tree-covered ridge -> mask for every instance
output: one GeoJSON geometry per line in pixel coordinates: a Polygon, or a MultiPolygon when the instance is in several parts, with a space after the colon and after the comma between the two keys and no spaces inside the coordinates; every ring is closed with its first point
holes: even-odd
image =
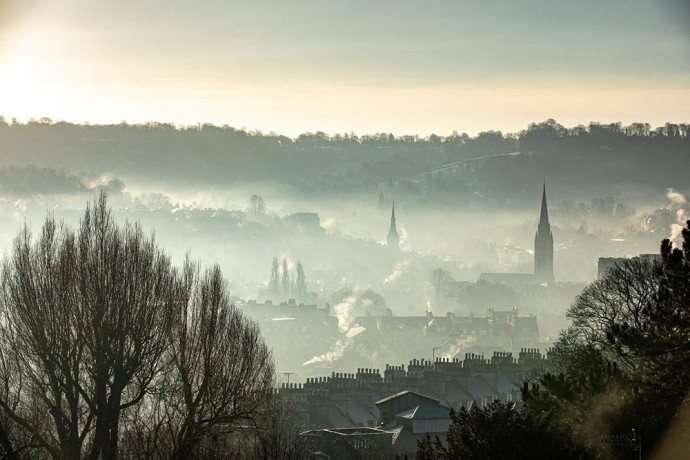
{"type": "Polygon", "coordinates": [[[97,174],[107,171],[118,176],[150,181],[176,181],[183,185],[207,184],[218,186],[256,181],[274,181],[291,186],[295,191],[347,195],[375,192],[385,186],[395,188],[395,193],[418,197],[442,193],[458,194],[520,192],[526,185],[547,176],[554,183],[582,186],[601,182],[626,183],[644,182],[648,186],[681,187],[684,182],[678,167],[685,163],[689,145],[687,124],[668,124],[655,128],[646,123],[634,123],[630,125],[593,123],[567,128],[552,120],[531,124],[519,133],[483,132],[475,136],[455,133],[445,136],[395,136],[389,133],[357,135],[347,134],[306,133],[293,138],[280,135],[211,125],[179,126],[161,123],[102,125],[82,125],[43,119],[24,124],[0,120],[0,147],[3,165],[36,165],[97,174]],[[483,186],[488,182],[500,182],[500,188],[483,186]],[[657,166],[661,160],[667,167],[663,172],[657,166]]]}

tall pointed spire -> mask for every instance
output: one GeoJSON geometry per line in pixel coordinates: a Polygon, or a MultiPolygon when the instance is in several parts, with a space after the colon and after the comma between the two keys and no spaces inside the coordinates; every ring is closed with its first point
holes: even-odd
{"type": "Polygon", "coordinates": [[[400,238],[398,232],[397,233],[395,210],[395,206],[393,201],[389,232],[387,236],[387,247],[393,248],[395,249],[399,249],[399,242],[400,238]]]}
{"type": "Polygon", "coordinates": [[[550,225],[548,216],[548,212],[546,194],[545,185],[545,181],[544,179],[543,190],[540,218],[539,224],[539,228],[549,228],[550,230],[550,225]]]}
{"type": "Polygon", "coordinates": [[[540,218],[535,238],[534,259],[534,274],[537,281],[549,283],[554,281],[553,266],[553,237],[549,221],[545,184],[544,180],[540,218]]]}

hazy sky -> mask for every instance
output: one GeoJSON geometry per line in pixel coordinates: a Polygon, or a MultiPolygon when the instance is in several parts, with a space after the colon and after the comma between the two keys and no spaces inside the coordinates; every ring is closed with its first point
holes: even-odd
{"type": "Polygon", "coordinates": [[[44,116],[78,122],[142,122],[151,120],[189,124],[207,122],[294,135],[307,131],[346,132],[449,133],[454,129],[472,134],[489,129],[516,131],[535,121],[553,118],[568,126],[595,121],[647,121],[653,124],[690,121],[690,5],[686,0],[630,0],[382,1],[304,0],[278,1],[186,0],[56,0],[34,1],[0,0],[0,114],[25,120],[44,116]]]}

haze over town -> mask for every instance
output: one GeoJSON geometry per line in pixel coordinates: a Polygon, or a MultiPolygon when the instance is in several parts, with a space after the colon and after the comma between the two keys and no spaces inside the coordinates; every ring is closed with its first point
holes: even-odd
{"type": "MultiPolygon", "coordinates": [[[[339,458],[334,452],[352,446],[349,458],[413,457],[418,447],[439,456],[447,436],[479,428],[478,422],[456,416],[489,408],[497,400],[534,413],[560,414],[572,400],[550,408],[539,407],[539,385],[552,392],[550,372],[579,382],[572,368],[600,371],[601,394],[587,394],[582,401],[664,380],[626,333],[634,316],[648,339],[664,331],[652,309],[685,304],[664,290],[687,274],[658,252],[663,239],[682,249],[687,235],[690,152],[690,6],[684,2],[0,1],[0,250],[4,264],[2,310],[8,332],[0,339],[0,379],[25,371],[36,395],[45,389],[20,353],[5,358],[2,350],[27,350],[38,342],[21,342],[21,324],[33,324],[20,306],[22,250],[46,250],[47,246],[20,245],[27,228],[34,239],[50,235],[52,216],[58,221],[55,260],[69,253],[70,228],[100,236],[97,213],[108,209],[115,228],[135,223],[171,258],[170,278],[180,283],[170,313],[184,303],[190,325],[210,308],[201,293],[217,292],[218,310],[241,315],[237,328],[218,335],[218,351],[245,359],[256,351],[254,395],[275,392],[275,398],[248,398],[247,414],[225,414],[226,405],[203,422],[175,394],[184,387],[184,353],[170,337],[185,328],[171,320],[147,318],[161,327],[159,347],[148,377],[131,376],[122,395],[135,398],[113,412],[104,412],[82,385],[74,388],[76,401],[56,403],[79,412],[72,441],[60,440],[53,425],[13,425],[46,409],[33,407],[10,385],[0,394],[0,446],[8,456],[15,445],[44,458],[229,458],[238,432],[248,433],[237,452],[258,458],[339,458]],[[374,431],[341,432],[353,436],[373,435],[381,445],[329,440],[334,431],[367,427],[374,431]],[[643,284],[633,299],[593,294],[621,284],[643,284]],[[232,354],[229,337],[259,337],[256,348],[232,354]],[[141,429],[139,423],[166,423],[176,442],[141,429]],[[161,451],[137,451],[144,436],[161,451]],[[130,418],[105,430],[96,420],[130,418]],[[276,400],[293,410],[271,417],[276,400]],[[297,449],[289,454],[270,443],[278,439],[297,449]],[[424,433],[439,434],[444,440],[424,445],[424,433]],[[159,405],[169,411],[164,417],[141,408],[159,405]],[[265,429],[249,434],[249,424],[263,424],[265,429]],[[172,367],[180,378],[163,376],[172,367]]],[[[656,400],[661,406],[658,418],[633,426],[660,447],[690,380],[683,374],[674,387],[620,399],[588,426],[563,421],[567,429],[551,435],[553,455],[628,455],[587,430],[614,437],[628,428],[619,418],[645,419],[639,407],[656,400]]],[[[669,361],[686,364],[690,351],[653,346],[669,361]]],[[[88,374],[96,358],[75,364],[75,381],[88,374]]],[[[229,372],[213,378],[245,385],[243,378],[229,372]]],[[[538,422],[563,429],[557,416],[538,422]]],[[[84,310],[59,311],[71,319],[84,315],[84,310]]],[[[69,324],[79,338],[86,326],[69,324]]],[[[129,235],[104,232],[114,241],[129,235]]],[[[207,394],[210,408],[219,394],[207,394]]],[[[531,419],[524,426],[544,428],[531,419]]]]}

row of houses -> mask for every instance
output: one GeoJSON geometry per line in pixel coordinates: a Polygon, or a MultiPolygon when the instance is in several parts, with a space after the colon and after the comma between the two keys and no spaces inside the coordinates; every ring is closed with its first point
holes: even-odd
{"type": "Polygon", "coordinates": [[[386,365],[385,369],[359,368],[356,373],[333,373],[329,376],[309,378],[302,384],[283,384],[278,393],[282,400],[292,407],[297,417],[308,430],[303,434],[315,450],[333,449],[340,444],[343,452],[358,444],[362,449],[377,445],[385,438],[390,443],[392,454],[413,457],[418,442],[427,432],[444,440],[450,421],[449,409],[470,408],[476,405],[484,407],[496,400],[519,404],[522,382],[536,372],[542,372],[548,368],[548,358],[537,349],[525,348],[515,358],[511,352],[496,352],[489,358],[468,352],[463,359],[438,358],[434,360],[413,359],[406,365],[386,365]]]}
{"type": "Polygon", "coordinates": [[[322,374],[326,370],[343,370],[363,366],[374,368],[381,367],[390,362],[403,362],[411,356],[419,355],[420,350],[435,350],[435,356],[455,358],[468,351],[476,353],[490,353],[495,350],[512,351],[527,347],[539,347],[539,330],[536,316],[520,314],[517,308],[498,310],[489,307],[485,315],[474,315],[460,316],[450,311],[443,316],[435,316],[430,310],[426,315],[412,316],[393,316],[391,309],[382,315],[365,315],[352,318],[349,330],[343,332],[339,326],[339,318],[334,316],[329,305],[318,309],[316,305],[305,305],[290,301],[278,304],[250,302],[238,304],[246,314],[258,322],[264,336],[275,351],[280,369],[286,372],[296,373],[296,379],[322,374]],[[337,346],[343,349],[341,353],[329,353],[337,346]],[[311,359],[323,355],[323,359],[311,359]],[[315,363],[304,366],[307,361],[315,363]]]}

